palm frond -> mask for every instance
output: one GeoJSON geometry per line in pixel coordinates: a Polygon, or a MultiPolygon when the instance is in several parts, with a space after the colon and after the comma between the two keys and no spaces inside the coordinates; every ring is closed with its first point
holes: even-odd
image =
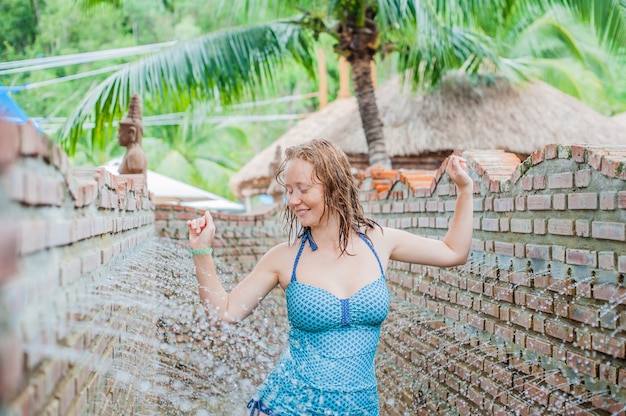
{"type": "Polygon", "coordinates": [[[254,98],[257,92],[272,85],[278,68],[284,59],[291,58],[303,65],[310,76],[314,77],[314,67],[311,40],[299,26],[283,22],[275,22],[268,24],[249,26],[217,32],[163,49],[126,66],[106,79],[88,93],[60,131],[60,141],[71,156],[74,152],[77,140],[85,132],[84,125],[88,120],[94,123],[91,140],[98,142],[104,139],[111,129],[114,121],[123,116],[132,94],[137,93],[145,100],[150,99],[169,100],[177,108],[186,108],[193,102],[204,100],[217,101],[226,106],[246,97],[254,98]]]}

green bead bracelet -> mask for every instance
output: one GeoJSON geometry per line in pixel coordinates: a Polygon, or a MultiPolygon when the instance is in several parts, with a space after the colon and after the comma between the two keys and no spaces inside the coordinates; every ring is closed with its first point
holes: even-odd
{"type": "Polygon", "coordinates": [[[213,248],[211,247],[206,247],[208,248],[196,249],[191,249],[189,250],[192,255],[209,255],[213,253],[213,248]]]}

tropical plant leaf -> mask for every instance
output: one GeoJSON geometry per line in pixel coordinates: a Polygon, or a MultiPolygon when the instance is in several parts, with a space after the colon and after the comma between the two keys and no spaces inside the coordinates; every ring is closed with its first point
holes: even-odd
{"type": "Polygon", "coordinates": [[[275,81],[273,77],[283,60],[290,58],[294,59],[306,68],[310,76],[314,78],[312,43],[299,26],[282,22],[268,24],[249,26],[217,32],[163,49],[128,65],[110,76],[87,94],[77,109],[67,120],[60,132],[61,142],[70,155],[74,154],[77,140],[85,131],[85,123],[91,121],[94,125],[91,140],[97,143],[103,141],[110,134],[114,121],[122,117],[127,108],[131,95],[137,93],[144,99],[170,100],[176,108],[187,108],[191,103],[203,100],[212,100],[228,105],[246,97],[254,98],[259,92],[268,87],[275,81]]]}

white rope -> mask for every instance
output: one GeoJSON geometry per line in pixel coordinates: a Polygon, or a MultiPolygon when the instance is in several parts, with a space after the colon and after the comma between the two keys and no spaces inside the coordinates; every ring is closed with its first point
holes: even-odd
{"type": "MultiPolygon", "coordinates": [[[[268,122],[290,120],[298,120],[306,117],[308,113],[300,114],[287,114],[265,115],[220,116],[207,117],[199,121],[195,121],[192,123],[211,124],[219,124],[221,123],[234,124],[246,122],[268,122]]],[[[172,113],[156,116],[148,116],[143,118],[143,126],[157,126],[180,125],[186,124],[182,116],[176,116],[183,113],[172,113]]],[[[61,117],[41,118],[37,118],[33,117],[33,119],[47,134],[51,134],[57,131],[65,122],[65,118],[61,117]]],[[[95,123],[83,123],[83,129],[88,130],[94,128],[95,123]]],[[[112,126],[117,126],[119,122],[114,122],[112,126]]]]}
{"type": "Polygon", "coordinates": [[[72,75],[39,82],[25,84],[22,89],[28,90],[42,87],[83,78],[108,72],[112,72],[127,66],[127,64],[118,65],[85,72],[72,75]]]}
{"type": "Polygon", "coordinates": [[[163,48],[174,45],[176,41],[145,45],[101,51],[89,52],[83,53],[49,57],[0,63],[0,75],[24,72],[37,70],[99,61],[130,56],[140,55],[157,51],[163,48]]]}

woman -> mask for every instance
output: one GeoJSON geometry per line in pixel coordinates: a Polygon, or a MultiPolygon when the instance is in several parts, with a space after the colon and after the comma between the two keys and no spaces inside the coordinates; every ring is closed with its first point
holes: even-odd
{"type": "Polygon", "coordinates": [[[472,181],[466,171],[465,161],[457,156],[449,156],[446,172],[458,188],[456,209],[448,231],[442,240],[430,239],[401,230],[383,227],[365,217],[358,198],[358,188],[352,176],[347,156],[329,141],[316,140],[288,149],[276,177],[286,192],[286,216],[290,240],[277,245],[266,253],[247,277],[228,294],[220,283],[210,249],[215,233],[215,226],[209,213],[188,222],[190,245],[200,289],[201,300],[208,313],[228,322],[239,322],[248,316],[265,296],[278,284],[285,292],[290,326],[288,348],[248,406],[251,416],[262,415],[378,415],[378,398],[374,366],[374,360],[382,323],[387,316],[390,300],[384,273],[390,260],[444,267],[465,264],[471,244],[473,210],[472,181]]]}

